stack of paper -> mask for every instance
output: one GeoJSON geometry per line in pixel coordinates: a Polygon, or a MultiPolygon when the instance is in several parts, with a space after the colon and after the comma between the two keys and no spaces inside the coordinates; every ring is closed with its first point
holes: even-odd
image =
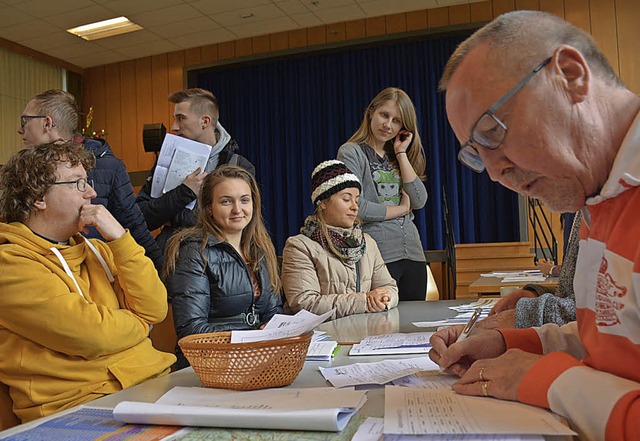
{"type": "Polygon", "coordinates": [[[122,402],[115,407],[113,414],[116,420],[129,423],[142,424],[260,429],[285,430],[340,431],[345,427],[349,420],[362,406],[366,401],[366,391],[356,391],[351,388],[339,390],[330,387],[318,388],[294,388],[272,389],[244,392],[199,388],[175,387],[160,398],[156,403],[122,402]]]}
{"type": "Polygon", "coordinates": [[[311,341],[306,357],[306,361],[325,361],[329,360],[334,357],[335,353],[338,348],[338,343],[334,341],[311,341]]]}
{"type": "Polygon", "coordinates": [[[429,339],[433,333],[429,332],[422,332],[420,333],[411,333],[405,334],[401,333],[370,336],[363,339],[360,343],[353,345],[349,353],[350,356],[367,355],[387,355],[400,354],[423,353],[428,353],[431,347],[429,339]]]}
{"type": "Polygon", "coordinates": [[[432,327],[449,326],[461,324],[466,324],[471,316],[479,307],[482,311],[479,320],[483,320],[487,317],[489,312],[500,299],[482,299],[472,303],[455,306],[451,306],[448,308],[458,312],[458,315],[452,318],[443,320],[423,322],[412,322],[417,327],[432,327]]]}
{"type": "Polygon", "coordinates": [[[319,369],[324,378],[337,388],[348,386],[367,385],[377,384],[382,385],[422,371],[436,370],[440,367],[427,357],[416,357],[416,358],[392,360],[386,360],[378,362],[366,363],[359,363],[332,368],[328,368],[320,367],[319,369]]]}
{"type": "Polygon", "coordinates": [[[506,277],[529,276],[534,276],[541,275],[541,272],[538,268],[533,270],[509,271],[496,271],[489,273],[485,273],[481,274],[481,277],[506,277]]]}
{"type": "Polygon", "coordinates": [[[496,272],[481,274],[481,277],[493,277],[502,278],[501,283],[514,283],[521,282],[530,283],[543,282],[546,280],[546,276],[542,274],[540,270],[536,269],[536,270],[511,271],[501,272],[496,272]]]}
{"type": "Polygon", "coordinates": [[[313,334],[312,338],[312,342],[319,341],[324,341],[329,340],[330,336],[326,331],[320,331],[316,329],[313,334]]]}

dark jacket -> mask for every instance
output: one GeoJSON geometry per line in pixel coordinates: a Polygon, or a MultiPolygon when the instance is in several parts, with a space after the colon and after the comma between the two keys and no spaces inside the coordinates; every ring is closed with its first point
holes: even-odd
{"type": "MultiPolygon", "coordinates": [[[[238,330],[256,329],[267,322],[277,313],[283,313],[283,305],[280,294],[273,291],[265,262],[263,258],[259,270],[259,281],[262,291],[260,297],[254,300],[254,288],[247,265],[234,248],[227,242],[221,242],[213,236],[209,236],[207,245],[203,252],[206,259],[206,265],[201,254],[201,237],[186,238],[181,244],[175,270],[168,278],[167,285],[169,296],[172,300],[174,322],[178,339],[193,334],[238,330]],[[249,324],[245,315],[253,311],[257,319],[253,325],[249,324]]],[[[178,368],[187,367],[188,363],[177,345],[176,350],[178,368]]]]}
{"type": "MultiPolygon", "coordinates": [[[[197,195],[185,184],[180,185],[157,198],[151,198],[152,181],[155,170],[155,164],[144,185],[139,191],[136,201],[142,212],[149,228],[152,231],[165,225],[162,231],[156,238],[158,244],[161,250],[164,250],[167,241],[174,233],[178,229],[195,225],[198,211],[197,206],[192,210],[184,208],[190,203],[196,199],[197,195]]],[[[217,167],[232,162],[248,171],[255,176],[255,168],[251,162],[237,153],[238,145],[232,138],[220,152],[217,167]]]]}
{"type": "MultiPolygon", "coordinates": [[[[93,179],[94,183],[93,187],[97,194],[96,198],[92,200],[92,204],[102,204],[124,228],[128,229],[136,242],[144,248],[146,256],[150,258],[159,272],[163,268],[164,258],[155,240],[149,231],[142,212],[136,202],[136,198],[125,164],[113,154],[108,143],[101,139],[85,138],[81,140],[85,149],[93,152],[96,158],[95,168],[89,173],[89,179],[93,179]]],[[[95,228],[90,228],[87,236],[91,238],[102,238],[95,228]]]]}

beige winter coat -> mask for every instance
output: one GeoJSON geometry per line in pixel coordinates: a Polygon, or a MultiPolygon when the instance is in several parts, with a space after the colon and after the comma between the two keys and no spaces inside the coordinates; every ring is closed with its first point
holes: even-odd
{"type": "Polygon", "coordinates": [[[398,305],[398,291],[395,280],[391,277],[384,263],[376,243],[369,235],[365,234],[366,250],[360,261],[360,290],[356,293],[356,269],[354,264],[348,265],[324,249],[321,244],[299,233],[299,235],[288,238],[283,252],[282,273],[282,280],[289,310],[294,313],[304,309],[317,314],[325,313],[335,307],[337,311],[332,318],[336,318],[366,312],[366,293],[374,289],[383,287],[387,289],[391,298],[389,309],[398,305]]]}

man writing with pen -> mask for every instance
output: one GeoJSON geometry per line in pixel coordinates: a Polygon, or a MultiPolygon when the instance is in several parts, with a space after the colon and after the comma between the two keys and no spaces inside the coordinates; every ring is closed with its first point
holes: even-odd
{"type": "Polygon", "coordinates": [[[445,90],[448,119],[462,145],[458,159],[478,173],[486,169],[492,179],[525,195],[537,198],[555,212],[584,212],[574,283],[577,321],[560,327],[549,323],[539,328],[486,330],[476,329],[468,338],[457,342],[460,327],[439,331],[432,337],[430,357],[448,372],[461,376],[453,388],[458,393],[512,400],[547,408],[567,418],[582,440],[640,440],[640,258],[640,98],[623,85],[589,35],[551,14],[520,10],[500,16],[462,43],[451,57],[440,84],[445,90]]]}
{"type": "Polygon", "coordinates": [[[15,414],[24,422],[75,406],[167,373],[175,360],[174,355],[154,350],[148,337],[151,325],[163,321],[167,312],[166,291],[151,260],[145,256],[145,251],[102,205],[92,205],[91,200],[96,194],[87,175],[95,161],[94,155],[79,144],[60,141],[31,147],[15,154],[0,171],[0,311],[0,382],[9,387],[15,414]],[[79,232],[90,226],[95,227],[105,241],[84,238],[79,232]]]}

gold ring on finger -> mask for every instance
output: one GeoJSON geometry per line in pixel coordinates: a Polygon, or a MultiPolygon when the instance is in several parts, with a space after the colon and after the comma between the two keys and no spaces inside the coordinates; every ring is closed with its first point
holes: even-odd
{"type": "Polygon", "coordinates": [[[489,397],[488,388],[488,381],[483,381],[481,384],[482,389],[484,397],[489,397]]]}
{"type": "Polygon", "coordinates": [[[483,375],[483,372],[485,368],[483,367],[482,367],[479,372],[479,375],[480,381],[486,381],[483,375]]]}

